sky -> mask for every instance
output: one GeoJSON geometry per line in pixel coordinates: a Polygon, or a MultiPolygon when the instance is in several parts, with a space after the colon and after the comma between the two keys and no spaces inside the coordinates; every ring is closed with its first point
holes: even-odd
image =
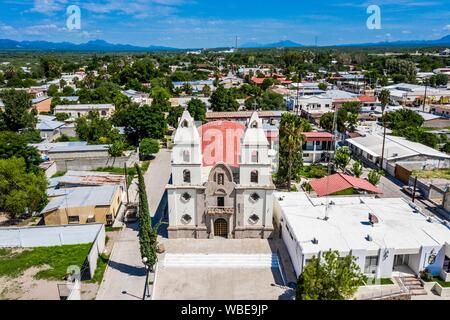
{"type": "Polygon", "coordinates": [[[155,0],[0,0],[0,38],[18,40],[43,40],[57,42],[65,41],[79,43],[99,39],[114,43],[129,44],[142,46],[159,45],[181,48],[233,47],[237,36],[239,44],[252,43],[271,43],[285,40],[289,40],[306,45],[314,45],[317,37],[317,45],[327,45],[405,40],[426,40],[437,39],[450,34],[450,0],[372,0],[366,1],[344,0],[311,1],[305,0],[155,0]],[[73,4],[80,8],[81,28],[72,30],[67,27],[67,8],[73,4]],[[369,29],[366,23],[370,15],[366,9],[371,5],[379,5],[381,12],[381,29],[369,29]]]}

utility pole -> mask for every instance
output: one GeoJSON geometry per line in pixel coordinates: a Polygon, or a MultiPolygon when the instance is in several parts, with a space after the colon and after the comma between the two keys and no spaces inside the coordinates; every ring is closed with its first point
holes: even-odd
{"type": "Polygon", "coordinates": [[[417,181],[417,177],[416,175],[415,179],[413,191],[412,198],[412,202],[415,203],[416,195],[417,181]]]}
{"type": "Polygon", "coordinates": [[[127,206],[129,203],[129,191],[128,178],[127,165],[125,162],[124,166],[125,178],[126,191],[127,199],[127,206]]]}
{"type": "Polygon", "coordinates": [[[428,80],[424,80],[425,82],[425,91],[423,105],[423,112],[425,112],[426,103],[427,95],[428,84],[428,80]]]}

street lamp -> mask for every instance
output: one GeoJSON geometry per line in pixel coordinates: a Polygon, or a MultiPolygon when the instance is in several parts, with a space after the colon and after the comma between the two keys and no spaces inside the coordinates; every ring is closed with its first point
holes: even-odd
{"type": "Polygon", "coordinates": [[[145,256],[142,260],[146,270],[146,277],[144,291],[142,300],[144,300],[151,297],[148,284],[149,274],[151,272],[151,268],[148,264],[148,258],[146,257],[145,256]]]}

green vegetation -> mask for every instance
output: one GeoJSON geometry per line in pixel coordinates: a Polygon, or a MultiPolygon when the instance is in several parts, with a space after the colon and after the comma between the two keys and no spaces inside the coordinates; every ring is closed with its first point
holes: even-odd
{"type": "Polygon", "coordinates": [[[311,125],[305,120],[291,113],[286,113],[282,115],[280,126],[280,152],[279,167],[277,175],[278,180],[278,184],[287,185],[289,192],[292,190],[292,181],[297,181],[300,177],[300,171],[303,165],[302,153],[303,137],[302,133],[311,131],[312,129],[311,125]]]}
{"type": "Polygon", "coordinates": [[[394,283],[392,279],[390,278],[374,279],[376,278],[370,277],[365,277],[364,282],[367,285],[393,285],[394,283]]]}
{"type": "Polygon", "coordinates": [[[450,180],[450,169],[435,169],[437,170],[421,171],[413,171],[411,176],[415,176],[419,178],[428,179],[443,179],[450,180]]]}
{"type": "Polygon", "coordinates": [[[0,211],[7,213],[11,219],[19,218],[28,211],[30,215],[35,212],[40,211],[47,203],[47,196],[46,192],[47,186],[47,180],[43,171],[39,170],[27,172],[26,165],[24,159],[15,157],[5,160],[0,160],[0,211]]]}
{"type": "Polygon", "coordinates": [[[48,266],[48,269],[39,271],[35,276],[36,279],[63,280],[67,273],[67,268],[74,265],[81,267],[85,261],[92,244],[83,244],[81,245],[73,245],[50,247],[42,247],[24,250],[18,252],[10,250],[4,250],[0,251],[0,276],[17,277],[30,268],[35,267],[41,267],[48,266]]]}
{"type": "Polygon", "coordinates": [[[328,175],[328,169],[326,166],[320,165],[312,165],[308,166],[303,166],[300,170],[300,176],[306,178],[311,179],[315,179],[322,178],[328,175]]]}
{"type": "Polygon", "coordinates": [[[139,149],[140,154],[146,158],[158,153],[160,149],[160,142],[157,140],[149,138],[146,138],[141,141],[139,149]]]}
{"type": "Polygon", "coordinates": [[[88,282],[92,283],[96,283],[99,284],[102,282],[104,274],[106,270],[106,268],[109,262],[109,256],[105,254],[100,254],[97,261],[97,267],[95,271],[94,275],[90,281],[88,282]]]}
{"type": "Polygon", "coordinates": [[[372,185],[377,186],[380,182],[381,178],[384,174],[384,171],[380,170],[371,170],[368,175],[368,180],[372,185]]]}
{"type": "Polygon", "coordinates": [[[157,262],[158,236],[158,230],[162,223],[160,222],[153,226],[152,219],[150,215],[149,205],[147,195],[145,183],[142,172],[139,166],[136,164],[136,169],[138,177],[139,195],[139,238],[140,250],[142,259],[147,259],[146,264],[152,269],[157,262]]]}
{"type": "Polygon", "coordinates": [[[322,258],[313,257],[306,266],[298,279],[296,295],[296,300],[344,300],[353,298],[358,288],[364,281],[365,277],[356,263],[356,257],[349,255],[344,257],[340,257],[339,253],[335,251],[329,251],[324,253],[322,258]]]}
{"type": "Polygon", "coordinates": [[[51,178],[56,178],[64,176],[66,173],[65,171],[59,171],[55,173],[51,178]]]}
{"type": "Polygon", "coordinates": [[[337,192],[331,195],[336,196],[344,196],[355,195],[359,194],[354,188],[351,188],[337,192]]]}
{"type": "Polygon", "coordinates": [[[349,148],[345,146],[336,150],[334,160],[336,167],[342,171],[344,173],[351,160],[351,152],[349,148]]]}

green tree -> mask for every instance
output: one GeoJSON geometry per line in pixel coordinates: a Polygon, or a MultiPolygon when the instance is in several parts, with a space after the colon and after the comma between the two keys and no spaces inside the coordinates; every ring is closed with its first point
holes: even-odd
{"type": "Polygon", "coordinates": [[[145,138],[162,139],[168,131],[168,124],[164,114],[160,109],[153,106],[144,105],[142,108],[136,105],[133,105],[125,110],[125,114],[123,118],[123,124],[129,142],[135,146],[137,146],[141,140],[145,138]]]}
{"type": "Polygon", "coordinates": [[[202,93],[204,96],[205,97],[210,97],[211,95],[211,87],[209,85],[205,85],[202,89],[202,93]]]}
{"type": "Polygon", "coordinates": [[[62,72],[62,65],[60,60],[53,56],[42,56],[40,59],[40,64],[42,71],[44,75],[47,79],[54,79],[60,77],[62,72]]]}
{"type": "Polygon", "coordinates": [[[212,110],[216,112],[233,111],[237,111],[239,108],[239,104],[229,90],[225,89],[222,85],[218,85],[220,86],[213,93],[210,98],[211,106],[212,110]]]}
{"type": "Polygon", "coordinates": [[[66,113],[57,113],[55,116],[57,120],[62,122],[70,118],[70,115],[66,113]]]}
{"type": "Polygon", "coordinates": [[[29,146],[30,142],[28,138],[25,134],[20,134],[13,132],[4,131],[0,131],[0,159],[8,159],[13,157],[20,158],[24,159],[26,166],[27,170],[32,170],[36,168],[41,161],[38,151],[36,148],[29,146]]]}
{"type": "Polygon", "coordinates": [[[123,142],[124,141],[120,139],[118,140],[113,141],[108,150],[109,153],[111,157],[120,157],[122,156],[125,149],[125,143],[123,142]]]}
{"type": "Polygon", "coordinates": [[[153,97],[152,106],[158,107],[161,111],[165,112],[168,111],[171,106],[170,101],[171,96],[169,91],[165,88],[157,87],[152,90],[152,99],[153,97]]]}
{"type": "Polygon", "coordinates": [[[384,173],[383,171],[379,170],[371,170],[368,175],[368,181],[372,184],[376,186],[377,185],[380,183],[381,177],[384,173]]]}
{"type": "Polygon", "coordinates": [[[19,217],[27,211],[31,213],[39,211],[47,204],[47,196],[46,192],[47,186],[47,181],[44,173],[40,169],[33,172],[28,172],[24,159],[14,158],[0,160],[0,210],[8,214],[11,218],[15,218],[19,217]]]}
{"type": "Polygon", "coordinates": [[[319,87],[320,90],[325,91],[327,90],[328,86],[326,83],[319,83],[318,87],[319,87]]]}
{"type": "Polygon", "coordinates": [[[351,160],[351,153],[349,148],[345,146],[338,149],[336,152],[334,159],[335,164],[338,168],[344,172],[346,169],[351,160]]]}
{"type": "Polygon", "coordinates": [[[386,89],[385,89],[381,91],[378,98],[379,98],[379,102],[380,101],[383,108],[384,109],[390,102],[390,91],[386,89]]]}
{"type": "Polygon", "coordinates": [[[303,119],[291,113],[286,113],[282,115],[280,126],[280,152],[279,167],[277,177],[281,182],[287,182],[287,186],[290,193],[292,186],[292,180],[297,180],[299,177],[301,169],[303,165],[302,151],[303,139],[303,132],[311,131],[311,125],[303,119]]]}
{"type": "Polygon", "coordinates": [[[4,105],[4,112],[0,114],[4,126],[6,130],[17,132],[23,129],[34,129],[37,122],[36,111],[32,107],[30,95],[24,91],[8,90],[1,95],[4,105]]]}
{"type": "Polygon", "coordinates": [[[153,155],[158,153],[160,149],[160,142],[157,140],[149,138],[146,138],[141,141],[139,149],[140,153],[140,154],[147,158],[153,155]]]}
{"type": "Polygon", "coordinates": [[[48,88],[47,92],[48,96],[53,97],[57,96],[59,92],[59,89],[57,85],[53,84],[51,84],[48,88]]]}
{"type": "Polygon", "coordinates": [[[322,259],[313,257],[308,265],[304,269],[298,280],[296,295],[296,300],[344,300],[353,298],[359,286],[363,284],[365,277],[356,263],[356,257],[349,255],[341,258],[337,251],[330,251],[323,253],[322,259]]]}
{"type": "Polygon", "coordinates": [[[158,230],[162,223],[160,222],[153,227],[149,206],[146,189],[145,183],[141,168],[136,164],[135,166],[138,177],[139,208],[139,236],[140,250],[142,259],[147,258],[147,265],[152,269],[157,262],[158,240],[157,238],[158,234],[158,230]]]}
{"type": "Polygon", "coordinates": [[[205,103],[199,99],[193,99],[189,101],[187,109],[192,117],[197,121],[201,121],[203,123],[207,122],[206,121],[206,115],[207,107],[205,103]]]}
{"type": "Polygon", "coordinates": [[[89,144],[108,143],[113,142],[107,139],[112,129],[112,123],[107,119],[100,117],[99,113],[97,112],[90,111],[87,116],[81,117],[76,120],[75,130],[79,138],[83,140],[88,142],[89,144]]]}
{"type": "Polygon", "coordinates": [[[358,178],[360,178],[363,172],[363,166],[361,161],[357,161],[353,163],[352,169],[353,175],[358,178]]]}
{"type": "Polygon", "coordinates": [[[179,119],[180,119],[182,115],[185,110],[183,107],[179,106],[175,107],[171,107],[169,111],[169,114],[167,118],[167,121],[170,126],[174,128],[177,128],[179,123],[179,119]]]}
{"type": "Polygon", "coordinates": [[[329,132],[332,132],[333,130],[334,113],[331,112],[327,112],[322,115],[320,119],[320,127],[329,132]]]}

